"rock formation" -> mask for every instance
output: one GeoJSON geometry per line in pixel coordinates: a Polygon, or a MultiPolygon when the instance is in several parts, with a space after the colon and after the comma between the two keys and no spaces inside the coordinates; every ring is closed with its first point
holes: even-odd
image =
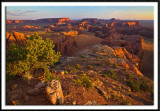
{"type": "Polygon", "coordinates": [[[63,104],[64,100],[64,98],[61,86],[60,82],[57,80],[51,80],[51,81],[47,83],[47,85],[45,89],[46,93],[46,95],[49,101],[53,104],[63,104]]]}
{"type": "Polygon", "coordinates": [[[24,34],[18,32],[14,32],[11,34],[7,32],[6,31],[6,36],[7,48],[8,48],[10,43],[14,43],[20,46],[22,46],[23,45],[26,38],[25,38],[24,34]]]}
{"type": "Polygon", "coordinates": [[[43,19],[29,20],[6,20],[6,24],[20,23],[39,23],[37,22],[42,23],[56,23],[61,24],[66,22],[70,22],[70,19],[68,18],[45,18],[47,19],[43,19]]]}
{"type": "Polygon", "coordinates": [[[128,36],[122,37],[122,39],[130,43],[131,43],[131,45],[132,49],[137,56],[141,58],[142,56],[143,47],[142,49],[143,46],[143,41],[144,41],[143,37],[142,37],[138,35],[130,35],[128,36]]]}

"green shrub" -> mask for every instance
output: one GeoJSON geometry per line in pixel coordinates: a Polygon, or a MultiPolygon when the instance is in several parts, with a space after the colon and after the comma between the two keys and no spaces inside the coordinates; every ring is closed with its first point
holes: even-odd
{"type": "Polygon", "coordinates": [[[140,85],[140,90],[145,91],[146,91],[150,92],[151,90],[150,91],[150,87],[147,83],[146,80],[143,80],[141,84],[140,85]]]}
{"type": "Polygon", "coordinates": [[[81,71],[80,74],[80,76],[84,76],[85,75],[84,71],[81,71]]]}
{"type": "Polygon", "coordinates": [[[94,68],[90,65],[88,65],[88,69],[92,69],[94,68]]]}
{"type": "Polygon", "coordinates": [[[90,77],[85,76],[81,76],[80,78],[76,80],[76,83],[84,85],[82,86],[84,87],[92,87],[92,81],[88,78],[90,77]]]}
{"type": "Polygon", "coordinates": [[[118,78],[116,74],[116,71],[112,69],[110,71],[109,69],[108,76],[109,76],[116,80],[118,80],[118,78]]]}
{"type": "Polygon", "coordinates": [[[69,69],[70,73],[77,73],[77,69],[74,67],[70,67],[69,69]]]}
{"type": "Polygon", "coordinates": [[[124,99],[124,105],[130,105],[131,103],[128,99],[124,99]]]}
{"type": "Polygon", "coordinates": [[[35,34],[30,36],[31,37],[27,37],[24,45],[22,46],[18,46],[14,44],[10,44],[7,53],[7,68],[6,73],[10,75],[23,75],[27,73],[31,75],[33,75],[34,70],[35,70],[39,68],[43,68],[45,72],[45,74],[50,73],[49,69],[49,65],[53,65],[53,63],[57,62],[60,56],[60,54],[59,52],[55,52],[55,50],[53,50],[54,46],[52,41],[51,40],[47,38],[46,40],[42,40],[42,39],[36,32],[35,34]]]}
{"type": "Polygon", "coordinates": [[[45,82],[47,82],[51,80],[52,79],[60,80],[60,78],[58,78],[54,75],[52,75],[48,73],[45,77],[45,82]]]}
{"type": "Polygon", "coordinates": [[[82,66],[80,64],[76,64],[76,69],[82,69],[82,66]]]}
{"type": "Polygon", "coordinates": [[[102,74],[102,77],[108,78],[107,74],[102,74]]]}
{"type": "Polygon", "coordinates": [[[64,71],[64,74],[67,75],[68,73],[68,71],[64,71]]]}
{"type": "Polygon", "coordinates": [[[139,91],[139,81],[134,82],[130,80],[128,82],[127,80],[127,85],[132,89],[130,90],[136,92],[139,91]]]}
{"type": "Polygon", "coordinates": [[[117,95],[113,93],[112,95],[111,93],[111,97],[114,99],[118,99],[118,96],[117,95]]]}

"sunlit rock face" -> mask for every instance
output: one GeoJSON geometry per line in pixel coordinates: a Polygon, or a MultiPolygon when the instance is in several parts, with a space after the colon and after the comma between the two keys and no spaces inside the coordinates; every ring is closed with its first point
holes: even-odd
{"type": "Polygon", "coordinates": [[[106,27],[133,27],[140,26],[140,22],[138,21],[125,21],[121,22],[123,21],[119,21],[117,22],[111,22],[106,24],[106,27]]]}
{"type": "Polygon", "coordinates": [[[7,44],[6,48],[8,49],[9,48],[9,44],[13,43],[17,45],[22,46],[23,45],[25,40],[26,40],[26,36],[25,38],[24,34],[17,32],[10,33],[6,32],[6,40],[7,44]]]}

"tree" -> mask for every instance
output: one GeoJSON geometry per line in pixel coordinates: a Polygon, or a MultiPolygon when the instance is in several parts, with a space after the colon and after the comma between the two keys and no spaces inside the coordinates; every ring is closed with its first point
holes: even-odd
{"type": "Polygon", "coordinates": [[[14,44],[10,44],[7,53],[7,69],[6,73],[10,75],[21,75],[26,78],[27,76],[29,80],[31,78],[30,76],[34,74],[34,70],[38,69],[39,68],[43,68],[45,73],[45,78],[46,80],[50,78],[50,76],[49,65],[53,65],[56,61],[57,62],[60,56],[60,52],[54,52],[56,51],[52,49],[56,46],[53,45],[53,41],[51,41],[48,37],[46,40],[42,40],[42,39],[36,32],[35,34],[30,36],[31,37],[27,37],[25,42],[24,46],[21,46],[21,47],[14,44]]]}

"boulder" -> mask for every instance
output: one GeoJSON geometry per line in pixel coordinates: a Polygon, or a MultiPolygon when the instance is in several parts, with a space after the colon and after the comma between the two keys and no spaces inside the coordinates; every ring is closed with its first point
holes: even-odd
{"type": "Polygon", "coordinates": [[[46,95],[49,101],[53,104],[63,104],[64,100],[64,98],[61,86],[60,82],[57,80],[51,80],[51,81],[47,83],[47,85],[45,89],[46,95]]]}
{"type": "Polygon", "coordinates": [[[73,101],[72,104],[75,105],[76,105],[76,101],[73,101]]]}

